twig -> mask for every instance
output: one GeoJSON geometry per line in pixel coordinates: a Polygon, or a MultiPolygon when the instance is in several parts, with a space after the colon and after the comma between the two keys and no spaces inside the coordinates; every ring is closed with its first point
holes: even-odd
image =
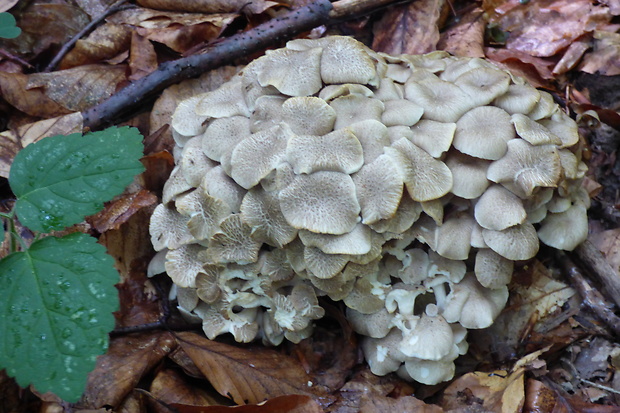
{"type": "Polygon", "coordinates": [[[0,55],[3,56],[8,59],[11,60],[15,61],[25,67],[29,68],[29,69],[33,68],[33,66],[19,57],[12,54],[5,50],[0,48],[0,55]]]}
{"type": "Polygon", "coordinates": [[[62,47],[56,55],[43,71],[44,72],[49,72],[55,69],[58,64],[76,43],[80,39],[89,33],[107,17],[112,14],[125,9],[136,7],[133,5],[122,5],[128,0],[119,0],[108,8],[103,14],[95,18],[88,24],[70,40],[62,46],[62,47]]]}
{"type": "Polygon", "coordinates": [[[84,127],[94,130],[115,122],[124,115],[128,114],[139,104],[157,95],[168,86],[189,78],[193,78],[274,44],[290,39],[302,32],[310,30],[315,27],[333,22],[337,19],[357,17],[390,4],[408,2],[412,0],[339,0],[332,4],[327,0],[318,0],[310,5],[292,11],[280,17],[273,19],[246,32],[235,35],[217,42],[203,54],[195,55],[164,63],[155,71],[131,84],[105,101],[83,112],[84,127]]]}
{"type": "Polygon", "coordinates": [[[589,309],[612,330],[615,335],[620,337],[620,319],[611,309],[611,305],[601,294],[598,290],[591,286],[579,269],[568,255],[561,251],[557,251],[556,256],[558,263],[565,274],[571,281],[571,285],[576,288],[583,299],[583,305],[589,309]]]}
{"type": "Polygon", "coordinates": [[[599,250],[588,240],[587,240],[577,247],[574,252],[580,264],[587,270],[589,274],[597,279],[603,287],[603,292],[606,296],[614,301],[620,309],[620,277],[605,259],[599,250]]]}

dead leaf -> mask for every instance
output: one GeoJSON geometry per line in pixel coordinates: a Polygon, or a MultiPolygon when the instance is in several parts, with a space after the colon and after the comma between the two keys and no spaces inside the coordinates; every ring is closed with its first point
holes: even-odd
{"type": "Polygon", "coordinates": [[[374,38],[372,46],[373,50],[390,54],[421,54],[435,51],[439,38],[438,22],[442,8],[445,4],[445,0],[419,0],[406,5],[390,7],[379,21],[373,27],[374,38]]]}
{"type": "Polygon", "coordinates": [[[485,57],[483,48],[484,42],[485,20],[483,17],[483,10],[478,8],[468,13],[459,21],[441,34],[437,45],[437,49],[447,51],[457,56],[468,57],[485,57]]]}
{"type": "Polygon", "coordinates": [[[89,222],[98,232],[103,233],[110,230],[117,229],[136,213],[139,210],[156,204],[158,200],[154,194],[146,190],[142,189],[137,192],[123,195],[117,199],[108,203],[102,211],[89,218],[89,222]]]}
{"type": "Polygon", "coordinates": [[[323,411],[319,405],[309,396],[297,395],[286,395],[273,398],[263,403],[232,407],[218,406],[202,407],[177,404],[170,404],[174,408],[180,413],[284,413],[322,413],[323,411]]]}
{"type": "Polygon", "coordinates": [[[310,378],[298,362],[294,359],[267,348],[233,346],[209,340],[197,334],[186,332],[177,333],[178,343],[194,362],[200,370],[220,394],[232,398],[237,404],[258,403],[281,395],[296,394],[311,396],[328,400],[329,396],[316,389],[310,378]]]}
{"type": "Polygon", "coordinates": [[[547,0],[545,1],[531,1],[514,8],[499,18],[498,22],[502,30],[510,33],[506,44],[506,48],[523,52],[533,56],[544,57],[553,56],[583,35],[609,23],[612,16],[607,7],[593,4],[590,0],[547,0]]]}
{"type": "Polygon", "coordinates": [[[126,79],[126,65],[111,66],[103,64],[85,65],[65,70],[48,73],[36,73],[29,76],[27,88],[44,88],[46,96],[71,111],[82,111],[101,102],[111,96],[126,79]]]}
{"type": "Polygon", "coordinates": [[[610,10],[610,13],[615,16],[620,15],[620,0],[600,0],[599,2],[608,6],[610,10]]]}
{"type": "Polygon", "coordinates": [[[3,47],[13,53],[22,57],[35,57],[49,49],[51,45],[62,44],[69,40],[83,28],[89,21],[89,17],[80,8],[70,4],[57,2],[53,3],[34,2],[14,17],[18,20],[17,24],[23,31],[17,38],[3,41],[3,47]]]}
{"type": "Polygon", "coordinates": [[[370,397],[367,395],[363,395],[361,400],[360,409],[360,413],[391,412],[414,413],[442,413],[444,410],[439,406],[427,404],[420,400],[412,396],[406,396],[398,398],[386,397],[370,397]]]}
{"type": "Polygon", "coordinates": [[[266,0],[254,0],[250,2],[246,0],[139,0],[138,4],[145,7],[162,10],[170,10],[201,13],[213,13],[242,12],[252,14],[259,14],[279,3],[266,0]]]}
{"type": "Polygon", "coordinates": [[[603,231],[593,235],[591,240],[595,246],[599,249],[605,258],[605,259],[616,272],[620,273],[620,229],[610,229],[612,230],[603,231]]]}
{"type": "Polygon", "coordinates": [[[128,80],[137,80],[155,71],[158,67],[157,55],[154,47],[150,40],[149,40],[135,32],[131,36],[130,60],[129,63],[131,74],[128,80]]]}
{"type": "Polygon", "coordinates": [[[117,407],[147,374],[168,354],[176,347],[176,341],[170,332],[156,332],[154,333],[143,333],[113,338],[107,353],[98,357],[96,368],[89,374],[86,389],[80,403],[83,408],[97,409],[106,405],[117,407]]]}
{"type": "Polygon", "coordinates": [[[556,76],[566,73],[571,70],[577,65],[584,55],[586,51],[590,48],[590,42],[586,40],[577,40],[570,45],[553,69],[552,73],[556,76]]]}
{"type": "Polygon", "coordinates": [[[230,13],[216,14],[184,13],[140,8],[131,8],[112,15],[108,20],[117,24],[129,25],[134,26],[136,32],[147,39],[162,43],[181,54],[194,46],[217,38],[226,27],[236,18],[237,14],[230,13]]]}
{"type": "Polygon", "coordinates": [[[593,46],[593,51],[585,55],[582,63],[579,67],[579,70],[593,74],[598,74],[608,76],[620,75],[620,34],[603,31],[595,31],[593,37],[594,37],[593,46]]]}
{"type": "MultiPolygon", "coordinates": [[[[150,386],[150,394],[159,401],[169,404],[200,406],[212,406],[225,404],[229,400],[222,397],[213,390],[208,391],[209,387],[206,383],[199,383],[188,379],[176,370],[167,368],[161,370],[157,373],[150,386]]],[[[176,408],[180,412],[184,409],[176,408]]]]}
{"type": "Polygon", "coordinates": [[[29,75],[18,73],[8,73],[0,72],[0,93],[7,102],[19,110],[32,116],[47,118],[61,116],[70,113],[71,111],[47,96],[42,88],[32,88],[28,86],[29,75]]]}
{"type": "Polygon", "coordinates": [[[556,402],[556,397],[553,391],[539,381],[531,378],[526,381],[526,396],[524,406],[524,411],[531,412],[548,413],[552,413],[556,402]]]}
{"type": "Polygon", "coordinates": [[[27,145],[48,136],[65,135],[82,132],[82,117],[81,113],[74,113],[63,116],[39,121],[19,127],[16,131],[8,131],[0,132],[0,176],[8,179],[11,164],[17,152],[27,145]]]}
{"type": "Polygon", "coordinates": [[[63,70],[82,65],[89,64],[98,63],[111,58],[128,49],[130,44],[132,31],[128,26],[110,23],[106,23],[96,29],[85,38],[78,40],[73,48],[62,60],[59,65],[59,69],[63,70]]]}
{"type": "Polygon", "coordinates": [[[532,85],[536,87],[544,87],[552,89],[550,80],[555,80],[551,70],[555,63],[543,58],[535,57],[523,52],[502,48],[492,48],[488,47],[484,49],[487,58],[495,62],[509,70],[515,75],[523,77],[532,85]]]}
{"type": "Polygon", "coordinates": [[[441,406],[446,410],[457,409],[464,409],[475,406],[480,407],[485,411],[496,412],[520,412],[523,406],[525,398],[524,379],[524,370],[520,369],[509,375],[506,371],[496,371],[492,373],[476,372],[468,373],[455,380],[443,393],[441,406]],[[470,395],[464,399],[463,394],[470,395]]]}

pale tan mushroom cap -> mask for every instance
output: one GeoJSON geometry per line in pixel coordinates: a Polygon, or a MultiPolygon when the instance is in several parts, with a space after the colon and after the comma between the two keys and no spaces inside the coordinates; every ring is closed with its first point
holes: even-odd
{"type": "Polygon", "coordinates": [[[483,59],[458,58],[441,51],[419,56],[391,56],[374,52],[350,37],[296,40],[255,60],[221,88],[182,102],[172,120],[176,166],[164,188],[162,202],[155,210],[150,225],[153,246],[162,253],[152,267],[161,270],[162,263],[179,291],[179,306],[187,317],[201,319],[208,338],[228,333],[242,343],[258,338],[274,346],[286,339],[295,343],[312,335],[313,321],[324,315],[318,296],[343,302],[356,331],[364,336],[363,349],[374,374],[396,373],[402,377],[433,385],[454,375],[454,359],[467,350],[466,329],[488,327],[505,304],[515,261],[530,260],[538,252],[539,240],[555,248],[572,249],[587,236],[587,195],[580,185],[585,173],[575,124],[553,101],[553,97],[483,59]]]}

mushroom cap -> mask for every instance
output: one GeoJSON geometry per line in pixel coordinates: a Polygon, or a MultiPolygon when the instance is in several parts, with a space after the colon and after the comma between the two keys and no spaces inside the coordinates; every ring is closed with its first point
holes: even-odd
{"type": "Polygon", "coordinates": [[[470,97],[460,88],[456,85],[442,80],[433,75],[419,82],[409,80],[405,86],[405,97],[423,108],[425,118],[441,122],[455,122],[466,112],[475,106],[470,97]]]}
{"type": "Polygon", "coordinates": [[[191,137],[196,136],[204,132],[205,128],[204,123],[208,118],[208,116],[201,116],[196,113],[196,106],[198,102],[200,102],[204,95],[196,95],[180,102],[172,116],[171,122],[171,126],[177,134],[186,137],[191,137]]]}
{"type": "Polygon", "coordinates": [[[491,106],[480,106],[472,109],[463,115],[456,123],[456,128],[452,145],[461,152],[479,158],[493,160],[497,160],[504,156],[507,150],[507,142],[516,137],[515,130],[512,124],[510,115],[502,109],[491,106]]]}
{"type": "Polygon", "coordinates": [[[201,139],[202,149],[205,155],[216,162],[221,162],[224,157],[230,158],[231,153],[238,143],[251,135],[250,128],[250,119],[240,116],[234,116],[214,120],[209,124],[201,139]]]}
{"type": "Polygon", "coordinates": [[[520,198],[500,185],[495,184],[488,188],[480,197],[475,205],[474,214],[476,220],[483,228],[498,231],[525,222],[527,215],[520,198]]]}
{"type": "Polygon", "coordinates": [[[213,197],[207,194],[204,188],[200,187],[190,192],[182,195],[177,198],[176,203],[177,210],[182,214],[189,217],[187,224],[190,232],[196,241],[208,240],[214,234],[218,231],[220,223],[230,215],[231,211],[228,205],[219,198],[213,197]]]}
{"type": "Polygon", "coordinates": [[[578,143],[579,139],[578,127],[576,122],[572,121],[568,115],[562,111],[558,110],[548,119],[541,119],[540,123],[554,134],[559,137],[562,143],[559,147],[563,148],[572,146],[578,143]]]}
{"type": "Polygon", "coordinates": [[[307,135],[325,135],[332,131],[336,120],[336,112],[321,98],[310,96],[292,97],[285,100],[281,107],[282,115],[282,120],[288,124],[293,133],[307,135]]]}
{"type": "Polygon", "coordinates": [[[196,288],[195,280],[197,276],[203,269],[203,265],[207,262],[206,253],[206,248],[196,244],[184,245],[178,248],[169,250],[166,256],[165,268],[167,273],[175,284],[182,287],[196,288]]]}
{"type": "Polygon", "coordinates": [[[246,264],[256,262],[258,258],[258,253],[261,243],[251,238],[251,227],[243,222],[239,214],[233,214],[226,218],[220,225],[220,230],[211,237],[208,244],[207,255],[212,262],[221,263],[233,263],[246,264]]]}
{"type": "Polygon", "coordinates": [[[524,114],[528,114],[533,110],[540,98],[540,94],[538,90],[531,86],[527,85],[511,84],[508,88],[507,93],[499,96],[492,102],[493,105],[501,108],[512,115],[517,113],[524,114]]]}
{"type": "Polygon", "coordinates": [[[536,187],[556,187],[560,178],[561,166],[558,151],[555,145],[544,145],[534,146],[522,139],[509,140],[507,153],[502,158],[491,163],[487,171],[487,178],[493,182],[513,184],[527,196],[531,195],[536,187]]]}
{"type": "MultiPolygon", "coordinates": [[[[437,310],[434,310],[436,315],[430,315],[426,311],[419,319],[410,333],[403,333],[403,340],[400,347],[401,352],[408,357],[413,357],[425,360],[439,360],[447,356],[451,352],[454,345],[454,341],[453,332],[450,326],[446,321],[443,316],[436,314],[437,310]]],[[[436,304],[429,304],[428,307],[436,307],[436,304]]]]}
{"type": "Polygon", "coordinates": [[[588,224],[586,208],[583,205],[575,204],[562,213],[550,213],[542,220],[541,225],[538,231],[538,238],[545,244],[554,248],[571,251],[581,243],[586,240],[588,233],[588,224]]]}
{"type": "Polygon", "coordinates": [[[349,174],[356,172],[360,169],[364,162],[362,145],[353,133],[347,129],[338,129],[323,136],[303,135],[296,135],[290,138],[286,150],[286,159],[291,165],[296,174],[307,174],[318,171],[337,171],[349,174]]]}
{"type": "Polygon", "coordinates": [[[443,257],[453,260],[464,260],[468,258],[470,249],[470,243],[462,241],[471,239],[471,235],[474,223],[474,219],[470,215],[466,214],[462,215],[458,214],[448,218],[442,225],[436,228],[436,245],[433,249],[443,257]]]}
{"type": "Polygon", "coordinates": [[[299,230],[299,237],[306,247],[316,247],[327,254],[345,254],[360,255],[368,253],[371,248],[371,229],[367,226],[360,223],[355,226],[353,230],[347,233],[341,235],[321,234],[305,230],[299,230]]]}
{"type": "Polygon", "coordinates": [[[514,262],[501,256],[492,250],[487,248],[488,249],[480,249],[476,254],[474,272],[479,283],[484,287],[492,289],[500,288],[508,285],[512,277],[514,266],[514,262]]]}
{"type": "Polygon", "coordinates": [[[388,127],[398,125],[412,126],[416,124],[423,115],[424,109],[416,104],[406,99],[400,99],[396,100],[391,100],[383,102],[385,108],[381,116],[381,122],[388,127]]]}
{"type": "Polygon", "coordinates": [[[168,248],[174,249],[196,241],[189,230],[188,225],[189,218],[181,214],[174,209],[162,203],[157,206],[151,216],[149,227],[149,231],[151,235],[151,242],[155,251],[159,251],[168,248]]]}
{"type": "Polygon", "coordinates": [[[330,102],[330,105],[336,113],[336,119],[334,127],[336,131],[341,128],[343,128],[355,123],[370,119],[378,121],[381,121],[383,111],[385,106],[383,102],[377,99],[364,96],[356,93],[352,93],[345,96],[341,96],[334,99],[330,102]]]}
{"type": "Polygon", "coordinates": [[[483,229],[482,233],[485,243],[494,251],[505,258],[516,261],[521,260],[526,260],[534,257],[538,251],[539,247],[538,239],[535,229],[532,224],[525,222],[525,223],[513,226],[500,231],[483,229]]]}
{"type": "Polygon", "coordinates": [[[399,350],[399,346],[402,339],[399,329],[392,329],[387,336],[378,339],[369,337],[365,337],[361,343],[364,355],[372,373],[376,375],[383,376],[397,370],[400,366],[405,357],[399,350]]]}
{"type": "Polygon", "coordinates": [[[249,117],[250,111],[243,97],[241,77],[233,77],[230,81],[223,84],[217,89],[208,93],[201,95],[199,100],[195,106],[195,111],[198,116],[209,118],[221,118],[240,115],[241,116],[249,117]]]}
{"type": "Polygon", "coordinates": [[[452,144],[456,128],[456,123],[451,123],[437,122],[432,120],[422,119],[410,128],[412,132],[411,141],[435,158],[439,158],[449,149],[452,144]]]}
{"type": "Polygon", "coordinates": [[[428,201],[439,198],[449,192],[452,187],[452,175],[448,167],[442,162],[435,159],[423,150],[405,138],[401,138],[390,147],[385,148],[385,153],[393,159],[400,171],[409,194],[414,201],[428,201]]]}
{"type": "Polygon", "coordinates": [[[464,154],[458,151],[453,150],[448,153],[445,162],[452,174],[453,178],[453,183],[451,191],[456,196],[466,199],[474,199],[480,197],[488,187],[490,183],[487,177],[487,171],[490,161],[476,158],[464,154]]]}
{"type": "Polygon", "coordinates": [[[551,144],[558,145],[562,143],[562,141],[548,129],[538,122],[534,121],[527,116],[519,113],[512,115],[511,120],[515,127],[517,134],[523,139],[533,145],[551,144]]]}
{"type": "Polygon", "coordinates": [[[355,186],[350,176],[340,172],[321,171],[306,175],[296,175],[288,186],[282,189],[279,194],[281,210],[289,224],[295,228],[308,230],[319,233],[339,235],[350,232],[359,221],[360,207],[356,195],[355,186]]]}
{"type": "Polygon", "coordinates": [[[268,50],[266,53],[267,59],[264,59],[261,67],[257,75],[257,80],[262,87],[271,86],[275,87],[278,91],[285,95],[292,96],[308,96],[313,95],[321,89],[322,85],[320,72],[321,70],[321,57],[323,49],[319,47],[315,47],[300,51],[283,48],[275,50],[268,50]]]}
{"type": "Polygon", "coordinates": [[[241,202],[247,191],[236,183],[230,176],[226,174],[220,164],[207,172],[204,176],[200,186],[204,188],[207,194],[220,199],[229,207],[232,213],[238,213],[240,210],[241,202]]]}
{"type": "Polygon", "coordinates": [[[257,241],[280,248],[289,243],[297,236],[298,230],[292,227],[286,220],[281,210],[277,193],[269,192],[260,187],[254,187],[246,193],[241,204],[241,219],[251,227],[251,237],[257,241]]]}
{"type": "Polygon", "coordinates": [[[187,141],[183,149],[179,163],[180,172],[190,186],[197,187],[200,185],[205,174],[218,165],[206,156],[203,151],[201,137],[197,136],[187,141]]]}
{"type": "Polygon", "coordinates": [[[283,103],[287,100],[287,97],[278,95],[263,95],[258,98],[255,103],[255,107],[249,119],[250,125],[250,132],[254,133],[265,130],[277,125],[283,121],[283,103]]]}
{"type": "Polygon", "coordinates": [[[452,359],[448,360],[441,359],[437,361],[431,360],[424,360],[413,358],[405,361],[404,366],[398,372],[399,376],[403,376],[402,370],[404,369],[405,376],[420,383],[429,385],[433,385],[452,379],[455,373],[455,366],[452,359]]]}
{"type": "Polygon", "coordinates": [[[383,154],[370,163],[366,164],[356,173],[352,176],[361,210],[362,222],[365,224],[373,224],[381,220],[392,218],[395,215],[403,195],[403,183],[399,170],[393,163],[390,157],[383,154]]]}
{"type": "Polygon", "coordinates": [[[333,277],[341,271],[349,261],[348,255],[330,254],[325,253],[316,247],[305,247],[303,254],[306,270],[319,279],[329,279],[333,277]]]}
{"type": "Polygon", "coordinates": [[[350,308],[346,308],[346,316],[354,331],[365,336],[375,338],[383,338],[389,333],[392,328],[390,323],[394,316],[395,315],[389,313],[385,308],[382,308],[377,312],[370,314],[364,314],[350,308]]]}
{"type": "Polygon", "coordinates": [[[289,128],[282,124],[266,130],[261,131],[251,135],[238,143],[232,152],[230,163],[231,166],[230,175],[241,187],[248,189],[256,185],[273,170],[285,159],[287,143],[292,134],[289,128]]]}
{"type": "Polygon", "coordinates": [[[389,146],[391,142],[388,136],[388,128],[382,123],[372,119],[366,120],[354,123],[348,126],[347,129],[353,133],[357,138],[362,146],[364,163],[368,164],[372,162],[378,157],[383,154],[383,150],[385,146],[389,146]]]}
{"type": "Polygon", "coordinates": [[[476,105],[488,105],[496,98],[503,95],[508,91],[511,78],[506,72],[500,71],[493,67],[479,67],[468,71],[459,76],[453,83],[457,85],[469,96],[476,105]]]}
{"type": "Polygon", "coordinates": [[[451,286],[451,290],[446,299],[446,305],[442,313],[445,319],[451,323],[458,322],[464,327],[470,329],[476,329],[485,328],[491,325],[504,307],[508,298],[508,289],[505,287],[494,289],[489,289],[482,286],[473,274],[468,273],[462,281],[451,286]]]}

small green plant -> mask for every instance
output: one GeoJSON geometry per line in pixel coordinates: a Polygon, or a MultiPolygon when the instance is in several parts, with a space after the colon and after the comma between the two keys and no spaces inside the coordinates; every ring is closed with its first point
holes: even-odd
{"type": "Polygon", "coordinates": [[[12,39],[18,37],[21,33],[21,29],[16,26],[16,21],[14,17],[10,13],[6,12],[0,12],[0,38],[12,39]]]}
{"type": "Polygon", "coordinates": [[[80,232],[60,237],[41,235],[71,226],[102,209],[103,203],[120,194],[136,175],[144,170],[139,160],[143,152],[142,137],[136,129],[127,127],[113,127],[100,132],[49,137],[27,146],[16,155],[10,171],[9,183],[16,198],[14,209],[0,216],[6,226],[11,253],[0,261],[0,369],[4,369],[24,387],[31,383],[40,392],[50,391],[69,402],[76,402],[83,393],[88,373],[94,368],[96,357],[107,350],[108,334],[114,327],[113,312],[119,309],[117,292],[113,285],[120,280],[112,260],[95,238],[80,232]],[[30,245],[17,233],[15,215],[23,225],[35,233],[34,241],[30,245]]]}

